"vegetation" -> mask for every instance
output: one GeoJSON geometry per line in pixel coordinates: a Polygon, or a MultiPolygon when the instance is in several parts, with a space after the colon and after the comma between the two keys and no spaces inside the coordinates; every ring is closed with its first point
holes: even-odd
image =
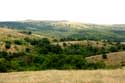
{"type": "Polygon", "coordinates": [[[24,30],[20,32],[23,33],[30,35],[34,33],[36,33],[40,35],[43,35],[51,37],[55,37],[61,40],[61,41],[72,40],[102,40],[118,41],[122,42],[120,41],[125,41],[125,30],[124,32],[125,25],[103,25],[89,24],[73,22],[63,21],[35,21],[31,20],[33,21],[15,22],[17,21],[13,22],[0,22],[0,27],[6,27],[14,29],[22,30],[24,30]]]}
{"type": "Polygon", "coordinates": [[[101,55],[101,56],[105,61],[109,58],[107,54],[113,52],[117,52],[124,51],[125,49],[125,45],[120,43],[124,42],[124,33],[121,33],[117,31],[114,31],[114,25],[110,26],[95,25],[78,23],[74,24],[66,21],[67,22],[44,21],[40,22],[36,22],[32,21],[34,22],[0,22],[0,26],[2,27],[13,28],[17,30],[7,29],[0,28],[0,35],[2,35],[0,38],[0,72],[20,71],[33,70],[59,69],[61,70],[66,69],[92,69],[107,68],[105,63],[101,61],[99,61],[95,63],[91,63],[86,60],[87,57],[89,57],[97,55],[101,55]]]}
{"type": "MultiPolygon", "coordinates": [[[[107,59],[107,57],[105,53],[105,50],[107,50],[106,54],[107,53],[109,53],[113,51],[117,52],[125,49],[121,48],[122,47],[124,47],[124,45],[120,44],[117,45],[113,44],[111,46],[107,46],[104,44],[103,48],[98,47],[93,45],[89,43],[86,45],[75,44],[71,44],[67,45],[66,43],[63,43],[64,46],[63,47],[58,44],[59,43],[55,44],[51,43],[51,41],[47,38],[36,38],[36,39],[24,37],[26,38],[19,40],[14,40],[12,44],[12,41],[6,41],[6,46],[5,46],[8,50],[12,48],[9,47],[14,44],[22,46],[23,45],[29,45],[30,47],[26,46],[28,47],[24,48],[25,50],[20,51],[16,52],[7,52],[6,50],[4,51],[0,51],[0,72],[20,71],[33,70],[37,70],[54,69],[61,69],[59,70],[66,69],[95,69],[104,68],[106,67],[104,63],[102,62],[92,63],[86,62],[88,61],[84,58],[99,54],[102,54],[104,59],[107,59]],[[118,49],[113,50],[111,50],[115,48],[111,48],[114,47],[118,49]],[[121,46],[120,48],[117,47],[121,46]]],[[[107,41],[106,43],[108,44],[107,41]]],[[[99,44],[98,42],[97,44],[99,44]]]]}
{"type": "Polygon", "coordinates": [[[6,46],[5,44],[6,49],[9,49],[11,46],[11,42],[10,41],[6,41],[6,46]]]}
{"type": "Polygon", "coordinates": [[[103,59],[107,59],[107,56],[104,52],[102,55],[103,59]]]}

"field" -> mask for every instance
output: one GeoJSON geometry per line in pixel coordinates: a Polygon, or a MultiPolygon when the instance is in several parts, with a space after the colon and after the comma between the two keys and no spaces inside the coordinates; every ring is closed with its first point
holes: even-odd
{"type": "Polygon", "coordinates": [[[125,83],[125,78],[124,80],[125,74],[125,69],[115,69],[113,70],[51,70],[39,71],[35,71],[19,72],[4,73],[0,73],[0,83],[125,83]]]}

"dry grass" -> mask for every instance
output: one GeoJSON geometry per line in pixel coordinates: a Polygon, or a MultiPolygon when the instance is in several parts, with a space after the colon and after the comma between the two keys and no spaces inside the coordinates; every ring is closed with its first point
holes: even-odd
{"type": "Polygon", "coordinates": [[[38,34],[34,34],[30,35],[22,33],[19,31],[14,29],[2,28],[0,26],[0,36],[1,34],[0,39],[0,51],[5,51],[14,53],[15,52],[21,52],[25,50],[25,48],[30,46],[30,47],[32,46],[28,44],[24,45],[16,45],[14,42],[14,40],[24,40],[24,38],[36,39],[40,37],[36,36],[38,34]],[[6,49],[5,45],[6,43],[4,42],[9,41],[11,42],[11,47],[8,49],[6,49]]]}
{"type": "Polygon", "coordinates": [[[54,70],[38,71],[32,72],[32,71],[24,72],[20,72],[4,73],[0,73],[0,83],[125,83],[125,78],[124,80],[125,74],[125,69],[117,69],[115,70],[54,70]]]}
{"type": "Polygon", "coordinates": [[[91,45],[95,47],[101,48],[105,46],[103,45],[106,44],[107,47],[112,46],[107,43],[101,42],[103,41],[96,41],[88,40],[90,41],[84,40],[80,40],[82,41],[71,41],[59,42],[55,42],[52,44],[58,44],[63,47],[63,43],[65,43],[69,46],[72,44],[77,44],[85,46],[87,45],[91,45]]]}
{"type": "Polygon", "coordinates": [[[103,55],[98,55],[85,58],[87,59],[87,61],[91,62],[95,62],[93,63],[98,62],[103,62],[107,64],[105,65],[110,65],[119,66],[117,65],[121,66],[119,65],[125,65],[125,52],[124,51],[122,52],[116,52],[107,54],[107,59],[103,59],[102,56],[103,55]]]}

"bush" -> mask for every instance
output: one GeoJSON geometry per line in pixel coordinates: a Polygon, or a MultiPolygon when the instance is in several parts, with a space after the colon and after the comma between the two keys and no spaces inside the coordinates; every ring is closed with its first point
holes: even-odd
{"type": "Polygon", "coordinates": [[[10,41],[6,41],[5,47],[7,48],[5,49],[9,49],[11,46],[11,42],[10,41]]]}
{"type": "Polygon", "coordinates": [[[103,53],[102,56],[103,59],[107,59],[107,54],[105,53],[103,53]]]}
{"type": "Polygon", "coordinates": [[[7,72],[8,70],[7,66],[7,62],[6,59],[2,58],[0,58],[0,72],[7,72]]]}
{"type": "Polygon", "coordinates": [[[98,62],[94,63],[86,63],[86,69],[102,69],[106,68],[106,67],[105,63],[101,62],[98,62]]]}
{"type": "Polygon", "coordinates": [[[109,50],[111,51],[109,52],[117,52],[118,50],[117,46],[113,46],[112,47],[111,46],[109,50]]]}
{"type": "Polygon", "coordinates": [[[48,45],[50,44],[50,40],[49,42],[48,38],[43,38],[39,40],[38,44],[39,46],[48,45]]]}
{"type": "Polygon", "coordinates": [[[30,48],[26,48],[25,51],[27,52],[31,52],[31,49],[30,48]]]}
{"type": "Polygon", "coordinates": [[[22,31],[20,32],[28,35],[31,35],[33,33],[30,31],[22,31]]]}
{"type": "Polygon", "coordinates": [[[65,47],[68,45],[64,42],[63,45],[65,47]]]}
{"type": "Polygon", "coordinates": [[[14,43],[18,45],[23,45],[25,42],[22,40],[15,40],[14,43]]]}

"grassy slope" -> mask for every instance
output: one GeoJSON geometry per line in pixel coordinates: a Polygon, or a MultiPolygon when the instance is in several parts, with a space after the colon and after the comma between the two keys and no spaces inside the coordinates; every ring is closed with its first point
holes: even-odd
{"type": "Polygon", "coordinates": [[[106,65],[110,65],[115,66],[125,65],[125,52],[113,52],[115,53],[111,53],[107,54],[107,59],[102,59],[102,55],[97,55],[85,58],[90,62],[95,62],[100,61],[106,63],[106,65]]]}
{"type": "Polygon", "coordinates": [[[2,50],[6,51],[11,52],[20,52],[26,50],[24,49],[28,47],[32,47],[27,41],[25,44],[19,45],[15,44],[14,42],[15,40],[24,41],[25,42],[24,39],[25,38],[32,38],[30,39],[37,38],[42,38],[46,36],[40,36],[36,34],[29,35],[21,32],[18,30],[18,31],[13,29],[9,29],[0,27],[0,36],[1,34],[0,39],[0,51],[4,51],[2,50]],[[8,49],[5,48],[5,43],[6,41],[10,41],[11,43],[11,47],[8,49]]]}
{"type": "Polygon", "coordinates": [[[50,70],[42,71],[38,71],[20,72],[4,73],[0,73],[0,83],[125,83],[125,78],[124,80],[125,74],[125,69],[118,69],[114,70],[69,70],[71,71],[67,70],[50,70]]]}
{"type": "MultiPolygon", "coordinates": [[[[0,39],[0,50],[5,50],[11,52],[16,52],[18,50],[19,51],[20,49],[20,51],[24,50],[25,46],[24,45],[20,45],[19,47],[19,45],[15,45],[14,43],[11,44],[11,48],[10,49],[6,49],[5,46],[5,41],[10,41],[11,42],[15,40],[21,40],[26,37],[30,37],[29,36],[18,32],[18,31],[10,29],[2,28],[0,28],[0,36],[1,34],[0,39]]],[[[27,45],[26,44],[26,46],[27,46],[27,45]]]]}
{"type": "Polygon", "coordinates": [[[30,21],[18,22],[14,21],[16,22],[0,22],[0,26],[6,27],[19,29],[30,30],[34,32],[35,33],[39,33],[40,35],[44,35],[52,37],[58,37],[56,38],[67,37],[81,38],[94,39],[120,39],[124,40],[125,39],[124,35],[125,35],[124,31],[125,25],[102,25],[88,24],[75,22],[61,21],[30,21]]]}
{"type": "Polygon", "coordinates": [[[104,47],[104,45],[105,43],[107,47],[110,47],[111,45],[109,43],[101,41],[96,41],[92,40],[94,41],[90,40],[82,40],[80,41],[71,41],[57,42],[52,43],[55,44],[60,44],[58,45],[63,46],[64,43],[69,46],[72,44],[76,44],[84,46],[89,45],[87,44],[94,46],[94,47],[98,47],[99,48],[104,47]]]}

